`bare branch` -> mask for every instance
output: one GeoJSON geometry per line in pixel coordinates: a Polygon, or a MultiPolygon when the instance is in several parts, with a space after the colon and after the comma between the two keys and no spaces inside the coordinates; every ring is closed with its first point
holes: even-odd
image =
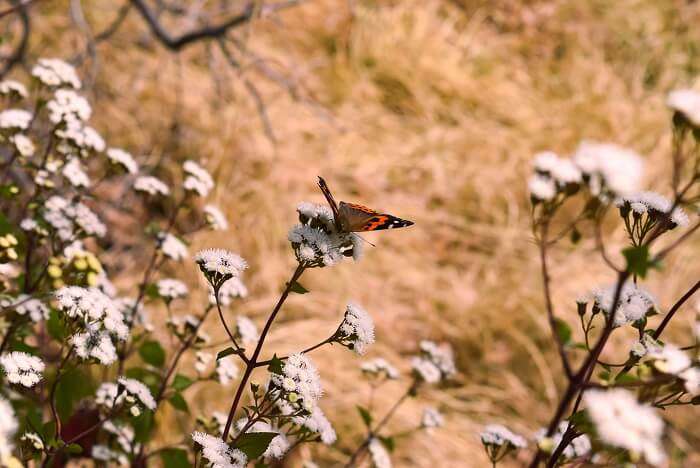
{"type": "Polygon", "coordinates": [[[17,11],[22,25],[22,34],[19,42],[9,57],[6,58],[0,70],[0,79],[4,78],[7,73],[16,65],[22,61],[25,55],[28,44],[31,27],[30,18],[26,7],[32,2],[24,1],[11,0],[14,6],[9,10],[4,11],[2,16],[17,11]]]}
{"type": "Polygon", "coordinates": [[[8,15],[13,13],[19,9],[27,6],[38,0],[24,0],[20,2],[12,2],[15,4],[2,11],[0,11],[0,18],[1,18],[8,15]]]}
{"type": "Polygon", "coordinates": [[[110,38],[121,26],[128,15],[131,9],[131,3],[125,3],[119,10],[116,17],[111,24],[101,32],[95,35],[95,42],[101,42],[106,40],[110,38]]]}

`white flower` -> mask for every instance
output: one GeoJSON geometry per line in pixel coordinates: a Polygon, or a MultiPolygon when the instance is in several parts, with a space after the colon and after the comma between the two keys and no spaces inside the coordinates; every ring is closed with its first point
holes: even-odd
{"type": "Polygon", "coordinates": [[[480,434],[480,437],[483,444],[487,446],[491,445],[496,446],[510,445],[514,448],[523,448],[527,446],[527,442],[526,439],[519,435],[514,433],[504,426],[497,424],[491,424],[486,426],[480,434]]]}
{"type": "MultiPolygon", "coordinates": [[[[120,340],[124,340],[128,337],[129,329],[125,322],[125,317],[122,310],[115,301],[101,291],[95,288],[89,289],[73,286],[68,286],[57,290],[55,294],[58,301],[59,308],[71,318],[80,318],[85,326],[89,326],[90,339],[86,336],[78,338],[78,343],[90,347],[99,346],[97,339],[100,343],[104,340],[98,334],[100,326],[111,335],[115,336],[120,340]]],[[[105,352],[109,354],[109,350],[105,347],[105,352]]]]}
{"type": "Polygon", "coordinates": [[[59,196],[54,195],[47,200],[43,207],[43,217],[45,221],[55,229],[58,235],[62,240],[67,241],[72,240],[75,236],[75,231],[80,231],[89,236],[103,237],[106,233],[106,227],[92,210],[81,202],[70,202],[59,196]]]}
{"type": "Polygon", "coordinates": [[[10,137],[10,140],[14,145],[16,149],[21,156],[27,157],[31,157],[34,153],[36,149],[34,144],[29,137],[23,134],[18,133],[10,137]]]}
{"type": "Polygon", "coordinates": [[[0,112],[0,129],[12,129],[27,130],[32,119],[32,114],[27,111],[19,109],[10,109],[0,112]]]}
{"type": "Polygon", "coordinates": [[[106,155],[110,162],[113,164],[122,166],[129,174],[134,174],[138,173],[139,168],[137,163],[131,154],[121,149],[117,148],[107,148],[106,155]]]}
{"type": "Polygon", "coordinates": [[[209,365],[213,358],[213,354],[201,351],[196,351],[196,361],[194,366],[197,373],[202,375],[206,371],[209,365]]]}
{"type": "Polygon", "coordinates": [[[228,229],[228,223],[226,218],[222,211],[218,207],[211,205],[205,205],[203,210],[207,224],[214,230],[224,230],[228,229]]]}
{"type": "Polygon", "coordinates": [[[77,333],[70,338],[70,342],[74,347],[75,352],[80,358],[85,360],[93,358],[100,362],[103,365],[109,365],[116,361],[118,357],[116,351],[115,347],[110,336],[107,332],[99,330],[98,328],[89,327],[84,333],[77,333]]]}
{"type": "Polygon", "coordinates": [[[70,118],[62,126],[56,129],[55,135],[63,140],[56,147],[57,151],[63,154],[73,154],[77,148],[79,151],[80,155],[84,157],[88,156],[92,152],[100,152],[104,151],[106,144],[104,140],[95,129],[86,125],[76,118],[70,118]]]}
{"type": "Polygon", "coordinates": [[[158,235],[159,248],[166,257],[178,261],[182,260],[188,256],[187,246],[173,234],[164,232],[160,232],[158,235]]]}
{"type": "Polygon", "coordinates": [[[650,335],[645,333],[640,341],[636,342],[633,346],[631,350],[633,355],[639,358],[646,356],[648,353],[657,351],[661,349],[662,345],[658,342],[650,335]]]}
{"type": "Polygon", "coordinates": [[[689,222],[688,216],[682,208],[676,206],[671,213],[673,205],[671,201],[665,197],[655,192],[646,191],[629,194],[616,200],[616,205],[623,213],[628,208],[638,215],[647,214],[654,220],[657,218],[667,219],[673,226],[686,226],[689,222]]]}
{"type": "Polygon", "coordinates": [[[90,186],[90,181],[88,176],[85,172],[77,158],[71,158],[63,167],[62,174],[70,183],[73,187],[82,187],[86,188],[90,186]]]}
{"type": "Polygon", "coordinates": [[[182,282],[178,280],[166,278],[159,280],[156,284],[157,289],[160,296],[168,300],[172,300],[180,298],[186,297],[188,293],[188,289],[186,285],[182,282]]]}
{"type": "MultiPolygon", "coordinates": [[[[615,326],[620,326],[637,321],[649,313],[657,308],[655,299],[648,292],[631,282],[625,283],[620,292],[619,299],[615,308],[614,317],[614,322],[615,326]]],[[[608,316],[612,313],[613,307],[613,302],[616,290],[616,285],[593,291],[594,305],[600,309],[608,316]]]]}
{"type": "Polygon", "coordinates": [[[451,348],[448,344],[439,345],[434,342],[426,340],[420,342],[421,355],[419,358],[431,363],[439,371],[441,380],[453,376],[456,372],[453,352],[451,348]]]}
{"type": "Polygon", "coordinates": [[[170,191],[169,187],[164,183],[160,180],[154,177],[150,176],[139,176],[134,182],[133,186],[136,191],[143,192],[147,193],[151,195],[155,195],[159,194],[165,196],[169,195],[170,191]]]}
{"type": "Polygon", "coordinates": [[[45,368],[44,362],[39,358],[23,352],[15,351],[0,355],[0,363],[6,375],[9,382],[15,384],[19,384],[26,387],[31,387],[38,383],[42,378],[42,374],[45,368]]]}
{"type": "Polygon", "coordinates": [[[206,249],[197,253],[195,257],[195,261],[212,287],[218,289],[227,281],[233,277],[239,276],[248,266],[245,260],[236,254],[224,249],[206,249]]]}
{"type": "Polygon", "coordinates": [[[364,362],[361,366],[361,371],[368,374],[377,375],[384,375],[388,379],[398,379],[400,375],[399,371],[393,366],[384,359],[382,358],[376,358],[369,361],[364,362]]]}
{"type": "Polygon", "coordinates": [[[115,402],[119,402],[118,398],[118,388],[117,384],[109,382],[105,382],[100,385],[96,391],[95,402],[97,405],[105,407],[109,409],[114,407],[115,402]]]}
{"type": "Polygon", "coordinates": [[[243,343],[256,343],[259,336],[257,327],[252,320],[245,316],[239,315],[236,320],[236,336],[240,338],[243,343]]]}
{"type": "MultiPolygon", "coordinates": [[[[264,421],[257,421],[250,426],[247,430],[246,433],[271,432],[275,432],[279,434],[272,439],[262,456],[265,460],[276,459],[282,459],[291,446],[290,442],[285,435],[281,433],[279,429],[264,421]]],[[[244,417],[235,422],[236,431],[239,432],[244,429],[249,422],[248,418],[244,417]]]]}
{"type": "Polygon", "coordinates": [[[98,444],[92,445],[91,454],[92,458],[104,462],[110,466],[115,466],[124,467],[129,466],[129,461],[125,454],[115,451],[104,445],[98,444]]]}
{"type": "MultiPolygon", "coordinates": [[[[228,306],[237,298],[244,298],[248,296],[248,291],[246,287],[239,277],[232,277],[219,287],[219,301],[221,306],[228,306]]],[[[210,285],[209,292],[209,302],[212,304],[216,304],[216,299],[214,295],[214,290],[210,285]]]]}
{"type": "Polygon", "coordinates": [[[0,305],[9,308],[13,308],[18,315],[27,315],[32,321],[36,323],[42,320],[47,320],[49,317],[49,310],[43,302],[28,295],[24,294],[20,294],[17,298],[10,300],[6,300],[0,301],[0,305]]]}
{"type": "Polygon", "coordinates": [[[271,373],[271,382],[278,388],[283,390],[288,396],[288,400],[296,406],[300,406],[310,411],[316,405],[322,394],[322,388],[320,376],[316,367],[310,359],[301,353],[291,355],[284,363],[282,367],[282,374],[271,373]],[[294,394],[293,401],[289,399],[289,394],[294,394]]]}
{"type": "Polygon", "coordinates": [[[205,433],[196,431],[192,433],[192,437],[193,441],[202,447],[202,456],[211,463],[212,468],[245,468],[248,460],[245,454],[241,450],[230,448],[220,437],[215,437],[205,433]]]}
{"type": "Polygon", "coordinates": [[[671,344],[665,344],[663,347],[651,350],[647,355],[653,361],[653,365],[658,371],[668,374],[677,375],[691,367],[691,359],[679,348],[671,344]]]}
{"type": "Polygon", "coordinates": [[[20,439],[35,450],[38,451],[42,451],[44,448],[44,444],[42,440],[37,433],[33,432],[25,432],[20,439]]]}
{"type": "Polygon", "coordinates": [[[363,308],[358,305],[353,303],[349,303],[346,308],[344,318],[335,335],[335,339],[337,342],[361,355],[365,353],[368,346],[374,343],[375,339],[374,330],[374,323],[372,318],[363,308]]]}
{"type": "Polygon", "coordinates": [[[700,368],[696,367],[692,367],[680,373],[679,376],[684,382],[685,389],[690,395],[694,397],[700,395],[700,368]]]}
{"type": "MultiPolygon", "coordinates": [[[[585,456],[590,453],[592,448],[590,438],[585,434],[581,434],[570,442],[564,450],[563,455],[565,459],[572,459],[585,456]]],[[[557,447],[559,446],[566,431],[569,425],[568,421],[562,421],[559,425],[556,431],[551,438],[552,446],[557,447]]],[[[546,429],[540,429],[535,435],[535,439],[538,443],[544,440],[546,435],[546,429]]]]}
{"type": "Polygon", "coordinates": [[[130,426],[123,424],[118,425],[108,419],[102,426],[104,430],[116,436],[116,441],[123,451],[127,453],[132,453],[140,448],[140,444],[135,442],[135,431],[130,426]]]}
{"type": "Polygon", "coordinates": [[[86,99],[78,94],[74,91],[66,89],[60,89],[55,92],[53,99],[48,101],[46,105],[49,114],[49,118],[54,124],[58,124],[62,122],[72,122],[79,121],[84,122],[90,119],[92,112],[91,107],[86,99]]]}
{"type": "Polygon", "coordinates": [[[373,468],[391,468],[392,464],[391,459],[389,453],[379,439],[373,437],[368,444],[368,448],[373,468]]]}
{"type": "Polygon", "coordinates": [[[234,356],[230,355],[217,360],[216,365],[216,372],[219,383],[223,385],[228,385],[235,379],[239,376],[239,370],[234,361],[234,356]]]}
{"type": "Polygon", "coordinates": [[[194,161],[188,160],[183,164],[183,168],[186,173],[189,174],[185,179],[183,185],[186,190],[194,192],[203,197],[207,195],[214,186],[214,182],[210,174],[203,168],[194,161]]]}
{"type": "Polygon", "coordinates": [[[73,66],[60,59],[52,59],[42,58],[38,60],[38,64],[34,66],[31,73],[35,77],[44,84],[51,87],[57,87],[67,85],[77,89],[81,88],[81,82],[73,66]]]}
{"type": "Polygon", "coordinates": [[[438,383],[442,378],[442,374],[439,368],[429,360],[422,357],[415,356],[411,358],[411,366],[416,376],[428,383],[438,383]]]}
{"type": "Polygon", "coordinates": [[[690,89],[678,89],[670,92],[667,97],[666,104],[672,110],[681,114],[692,124],[696,126],[700,126],[700,94],[694,90],[690,89]]]}
{"type": "Polygon", "coordinates": [[[431,428],[435,428],[444,426],[444,417],[438,410],[434,408],[429,407],[424,409],[421,420],[421,427],[430,429],[431,428]]]}
{"type": "Polygon", "coordinates": [[[118,380],[119,385],[123,386],[128,396],[131,396],[138,400],[142,405],[151,410],[155,410],[156,406],[156,402],[148,388],[142,382],[130,378],[120,377],[118,380]]]}
{"type": "Polygon", "coordinates": [[[588,179],[588,183],[594,196],[601,196],[601,189],[606,189],[614,195],[621,196],[638,190],[642,180],[643,172],[643,160],[636,152],[610,143],[601,143],[589,141],[582,141],[573,157],[574,162],[588,179]]]}
{"type": "Polygon", "coordinates": [[[0,460],[4,460],[8,457],[12,457],[12,452],[14,448],[13,441],[14,436],[19,426],[12,405],[4,397],[0,396],[0,460]]]}
{"type": "Polygon", "coordinates": [[[534,158],[534,167],[537,173],[556,182],[558,186],[563,188],[568,184],[576,184],[582,182],[582,174],[578,167],[571,161],[567,159],[563,159],[553,152],[548,151],[536,154],[534,158]]]}
{"type": "Polygon", "coordinates": [[[533,175],[529,181],[528,186],[531,197],[537,200],[544,201],[552,200],[556,194],[556,187],[554,182],[549,178],[538,175],[533,175]]]}
{"type": "Polygon", "coordinates": [[[660,416],[649,406],[638,403],[634,395],[629,391],[622,389],[611,389],[606,391],[596,390],[588,390],[584,395],[584,400],[588,414],[595,426],[599,438],[608,445],[623,448],[643,457],[649,464],[657,466],[664,464],[666,458],[661,441],[664,423],[660,416]]]}
{"type": "Polygon", "coordinates": [[[7,96],[26,98],[28,95],[26,87],[22,83],[12,80],[3,80],[0,84],[0,94],[7,96]]]}
{"type": "Polygon", "coordinates": [[[329,445],[333,444],[337,439],[337,435],[334,429],[322,410],[319,406],[314,406],[310,411],[309,416],[299,416],[292,418],[295,424],[302,426],[315,433],[319,434],[321,440],[324,444],[329,445]]]}

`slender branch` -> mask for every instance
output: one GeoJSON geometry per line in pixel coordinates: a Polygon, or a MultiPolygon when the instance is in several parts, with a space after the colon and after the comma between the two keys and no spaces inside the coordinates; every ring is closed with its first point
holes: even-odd
{"type": "Polygon", "coordinates": [[[233,344],[236,350],[239,357],[247,364],[248,360],[244,353],[244,349],[239,346],[235,337],[230,330],[223,315],[220,303],[219,294],[219,288],[217,287],[214,291],[215,299],[219,317],[222,324],[226,332],[233,344]]]}
{"type": "Polygon", "coordinates": [[[104,41],[108,39],[120,28],[124,21],[127,17],[131,9],[131,3],[125,3],[119,10],[115,19],[102,31],[96,34],[94,38],[96,42],[100,42],[104,41]]]}
{"type": "Polygon", "coordinates": [[[61,434],[61,421],[59,416],[57,410],[55,402],[55,394],[57,390],[58,384],[63,374],[63,370],[65,366],[72,354],[75,346],[71,346],[68,351],[66,355],[59,365],[56,371],[56,375],[50,391],[49,397],[49,401],[51,410],[54,420],[56,427],[56,434],[61,434]]]}
{"type": "Polygon", "coordinates": [[[20,40],[10,56],[5,59],[5,62],[0,69],[0,79],[5,77],[6,74],[16,65],[23,60],[28,46],[29,39],[31,28],[30,18],[26,8],[33,0],[19,2],[16,0],[11,0],[13,5],[10,9],[3,11],[0,17],[17,11],[21,22],[22,28],[21,36],[20,40]]]}
{"type": "MultiPolygon", "coordinates": [[[[327,339],[301,351],[300,354],[305,354],[315,350],[326,344],[332,343],[335,335],[327,339]]],[[[255,367],[261,367],[268,366],[273,360],[267,360],[261,361],[256,363],[255,367]]],[[[278,357],[279,360],[285,360],[289,358],[289,356],[278,357]]]]}
{"type": "Polygon", "coordinates": [[[264,327],[253,354],[247,364],[246,369],[242,378],[231,406],[225,427],[222,436],[222,440],[226,441],[229,434],[235,413],[247,384],[247,382],[254,369],[266,338],[271,326],[294,285],[306,269],[305,265],[300,263],[296,268],[269,317],[264,327]]]}

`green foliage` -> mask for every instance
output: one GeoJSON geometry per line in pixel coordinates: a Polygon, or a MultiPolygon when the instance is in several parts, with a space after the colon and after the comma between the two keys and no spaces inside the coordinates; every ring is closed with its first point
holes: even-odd
{"type": "Polygon", "coordinates": [[[366,427],[370,429],[372,422],[373,419],[371,414],[367,409],[360,405],[357,405],[356,407],[366,427]]]}
{"type": "Polygon", "coordinates": [[[237,350],[232,347],[228,347],[218,353],[217,354],[216,359],[217,361],[227,356],[235,354],[239,354],[243,352],[245,350],[241,349],[237,350]]]}
{"type": "Polygon", "coordinates": [[[175,390],[180,391],[184,390],[191,386],[195,382],[188,377],[181,374],[176,374],[172,382],[172,386],[175,390]]]}
{"type": "Polygon", "coordinates": [[[136,442],[147,442],[150,438],[154,425],[154,417],[153,412],[149,411],[144,411],[137,417],[132,419],[132,424],[134,428],[136,442]]]}
{"type": "Polygon", "coordinates": [[[187,403],[181,393],[177,392],[171,396],[168,400],[173,407],[178,410],[184,412],[189,413],[189,408],[187,403]]]}
{"type": "Polygon", "coordinates": [[[59,312],[52,308],[50,312],[49,318],[47,322],[47,329],[50,336],[55,339],[59,341],[63,341],[68,334],[65,323],[60,319],[59,312]]]}
{"type": "Polygon", "coordinates": [[[379,436],[378,438],[387,449],[389,452],[393,452],[395,448],[395,439],[392,437],[387,437],[379,436]]]}
{"type": "Polygon", "coordinates": [[[139,354],[144,361],[145,362],[155,367],[159,368],[163,366],[165,361],[165,352],[159,342],[153,340],[149,340],[144,342],[139,348],[139,354]]]}
{"type": "Polygon", "coordinates": [[[659,268],[659,264],[651,259],[648,246],[644,245],[640,246],[635,246],[626,248],[622,252],[626,260],[627,265],[626,268],[628,272],[641,278],[645,278],[649,269],[652,268],[659,268]]]}
{"type": "Polygon", "coordinates": [[[570,326],[563,320],[555,317],[555,324],[557,335],[562,344],[567,345],[571,342],[572,332],[570,326]]]}
{"type": "Polygon", "coordinates": [[[93,395],[95,391],[92,379],[85,371],[77,368],[73,368],[67,370],[63,373],[57,386],[56,395],[56,405],[59,416],[63,419],[67,418],[72,414],[75,403],[86,397],[93,395]]]}
{"type": "Polygon", "coordinates": [[[282,360],[278,358],[276,354],[274,354],[267,368],[269,372],[280,375],[283,373],[283,362],[282,360]]]}
{"type": "Polygon", "coordinates": [[[170,448],[164,450],[160,452],[160,456],[164,467],[173,468],[188,468],[192,466],[188,459],[187,453],[185,450],[176,448],[170,448]]]}
{"type": "Polygon", "coordinates": [[[273,432],[257,432],[255,433],[246,433],[241,436],[240,437],[235,447],[245,453],[249,460],[255,459],[261,456],[267,449],[270,443],[278,434],[273,432]]]}
{"type": "Polygon", "coordinates": [[[309,290],[308,290],[297,281],[296,281],[291,285],[290,290],[291,292],[299,294],[304,294],[309,293],[309,290]]]}

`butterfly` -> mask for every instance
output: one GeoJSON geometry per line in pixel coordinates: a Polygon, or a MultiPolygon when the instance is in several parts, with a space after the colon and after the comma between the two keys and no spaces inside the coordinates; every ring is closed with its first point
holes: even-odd
{"type": "Polygon", "coordinates": [[[342,201],[337,205],[324,179],[319,176],[318,184],[329,204],[334,216],[334,221],[336,228],[339,232],[363,232],[398,228],[410,226],[414,224],[414,222],[402,219],[392,215],[378,212],[367,207],[358,204],[348,203],[342,201]]]}

